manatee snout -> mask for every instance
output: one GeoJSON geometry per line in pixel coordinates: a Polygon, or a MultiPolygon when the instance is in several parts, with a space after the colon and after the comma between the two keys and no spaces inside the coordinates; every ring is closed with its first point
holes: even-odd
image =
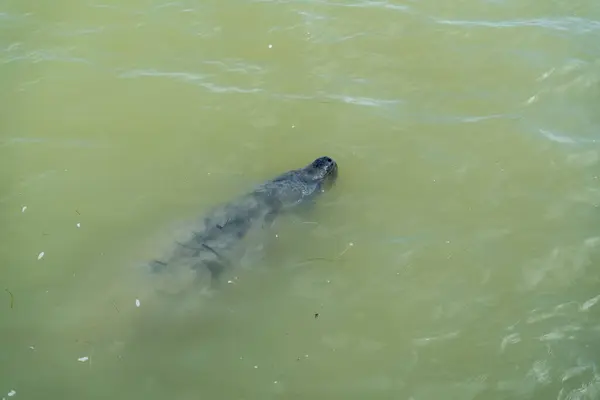
{"type": "Polygon", "coordinates": [[[311,163],[308,168],[308,173],[312,176],[314,180],[320,181],[327,186],[332,186],[337,179],[338,175],[338,166],[337,162],[330,157],[326,156],[318,158],[311,163]]]}

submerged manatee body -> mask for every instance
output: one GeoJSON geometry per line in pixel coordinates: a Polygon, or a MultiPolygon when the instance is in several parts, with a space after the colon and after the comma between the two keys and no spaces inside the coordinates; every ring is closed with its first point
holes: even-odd
{"type": "Polygon", "coordinates": [[[263,227],[272,223],[277,216],[313,201],[323,192],[332,187],[337,178],[338,170],[337,163],[329,157],[320,157],[305,167],[286,172],[260,185],[250,192],[229,203],[215,209],[204,218],[203,227],[186,240],[178,244],[169,258],[163,261],[154,261],[151,266],[155,272],[168,270],[173,264],[184,265],[199,272],[208,270],[213,280],[217,280],[224,270],[233,264],[226,254],[254,227],[263,227]]]}

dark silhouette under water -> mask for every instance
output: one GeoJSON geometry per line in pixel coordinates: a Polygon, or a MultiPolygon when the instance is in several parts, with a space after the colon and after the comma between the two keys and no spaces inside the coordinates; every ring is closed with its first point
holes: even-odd
{"type": "Polygon", "coordinates": [[[252,191],[226,204],[214,209],[204,218],[203,227],[184,242],[179,243],[171,255],[163,261],[154,260],[151,264],[152,270],[156,272],[167,271],[170,265],[182,263],[199,272],[203,269],[208,269],[213,281],[217,281],[226,268],[232,266],[226,255],[254,226],[267,226],[273,223],[277,216],[312,202],[322,193],[333,186],[337,179],[338,171],[337,163],[329,157],[320,157],[305,167],[286,172],[258,186],[252,191]]]}

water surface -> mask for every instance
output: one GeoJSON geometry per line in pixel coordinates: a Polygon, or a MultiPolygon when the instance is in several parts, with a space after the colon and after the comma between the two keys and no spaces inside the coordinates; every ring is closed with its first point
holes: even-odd
{"type": "Polygon", "coordinates": [[[0,396],[33,399],[124,398],[128,399],[199,398],[226,399],[600,399],[599,344],[599,209],[600,6],[594,1],[258,1],[56,1],[51,3],[7,0],[0,4],[0,278],[3,300],[0,304],[0,396]],[[184,284],[176,296],[138,267],[167,248],[204,213],[285,170],[300,167],[322,155],[334,157],[340,165],[339,183],[309,213],[279,221],[274,230],[249,243],[258,250],[224,289],[209,297],[184,284]]]}

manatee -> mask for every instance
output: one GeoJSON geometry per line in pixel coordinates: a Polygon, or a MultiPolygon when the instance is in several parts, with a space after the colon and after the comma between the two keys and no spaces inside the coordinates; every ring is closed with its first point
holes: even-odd
{"type": "Polygon", "coordinates": [[[317,159],[302,168],[291,170],[259,185],[249,192],[227,203],[212,209],[203,219],[202,226],[182,242],[178,242],[172,254],[165,260],[154,260],[150,265],[154,272],[168,271],[170,266],[183,264],[198,273],[208,270],[213,283],[217,282],[222,273],[234,263],[226,256],[247,234],[253,227],[264,228],[272,225],[278,216],[311,204],[324,192],[331,188],[336,183],[338,172],[338,165],[332,158],[324,156],[317,159]]]}

